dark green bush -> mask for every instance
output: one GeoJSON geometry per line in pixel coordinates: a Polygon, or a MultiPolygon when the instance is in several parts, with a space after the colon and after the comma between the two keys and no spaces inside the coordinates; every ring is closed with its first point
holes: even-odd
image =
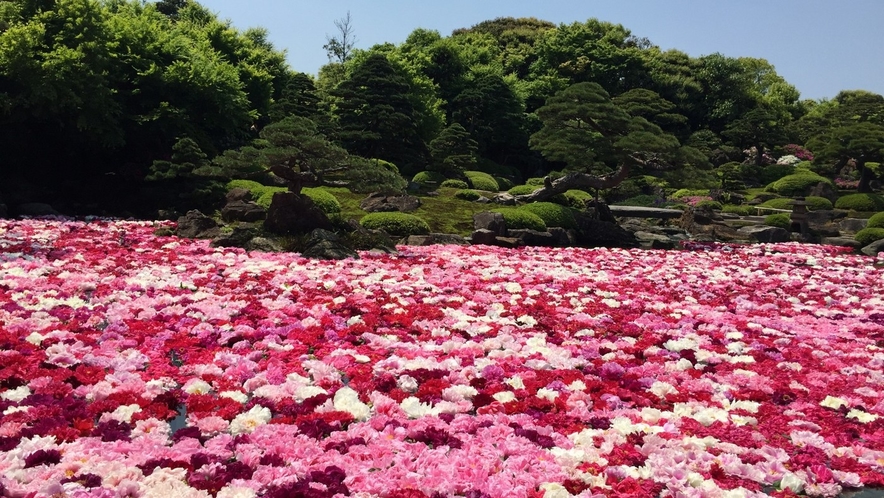
{"type": "Polygon", "coordinates": [[[546,179],[542,178],[534,177],[530,178],[526,181],[526,185],[537,186],[543,186],[546,179]]]}
{"type": "MultiPolygon", "coordinates": [[[[809,204],[807,209],[813,211],[818,210],[831,210],[833,206],[832,202],[823,197],[809,196],[804,199],[809,204]]],[[[791,198],[774,198],[759,205],[762,207],[766,207],[778,209],[793,209],[792,203],[796,201],[791,198]]]]}
{"type": "Polygon", "coordinates": [[[522,195],[526,195],[530,194],[536,190],[541,187],[531,185],[520,185],[512,187],[508,191],[508,193],[514,196],[522,195]]]}
{"type": "Polygon", "coordinates": [[[855,238],[861,244],[865,246],[874,242],[878,240],[884,239],[884,228],[867,228],[869,227],[863,229],[856,233],[855,238]]]}
{"type": "MultiPolygon", "coordinates": [[[[271,203],[273,195],[278,192],[286,192],[289,190],[284,187],[268,187],[262,186],[259,195],[255,198],[255,202],[266,209],[271,203]]],[[[253,192],[253,197],[255,196],[255,192],[253,192]]]]}
{"type": "Polygon", "coordinates": [[[226,185],[228,191],[229,191],[235,188],[240,188],[248,190],[254,194],[254,192],[259,191],[265,187],[258,182],[250,180],[237,179],[229,181],[226,185]]]}
{"type": "Polygon", "coordinates": [[[479,171],[467,171],[464,173],[467,178],[467,180],[473,189],[494,192],[498,192],[500,188],[496,180],[490,174],[479,171]]]}
{"type": "Polygon", "coordinates": [[[466,189],[470,186],[464,181],[456,179],[448,179],[443,181],[440,186],[443,187],[461,189],[466,189]]]}
{"type": "Polygon", "coordinates": [[[792,165],[784,165],[772,164],[760,168],[758,179],[763,186],[774,182],[794,173],[796,168],[792,165]]]}
{"type": "Polygon", "coordinates": [[[592,200],[592,195],[587,192],[580,190],[572,189],[551,198],[551,201],[566,206],[579,210],[585,209],[588,202],[592,200]]]}
{"type": "Polygon", "coordinates": [[[740,216],[748,216],[752,214],[753,210],[750,206],[740,205],[724,205],[721,210],[723,213],[727,213],[736,214],[740,216]]]}
{"type": "Polygon", "coordinates": [[[679,189],[673,193],[670,197],[677,200],[687,197],[709,196],[710,192],[709,189],[679,189]]]}
{"type": "Polygon", "coordinates": [[[434,186],[438,186],[447,179],[441,173],[428,171],[421,171],[415,175],[412,179],[413,183],[426,184],[431,184],[434,186]]]}
{"type": "Polygon", "coordinates": [[[843,196],[837,199],[835,204],[835,208],[840,209],[867,212],[872,212],[884,210],[884,199],[881,195],[870,193],[857,193],[843,196]]]}
{"type": "Polygon", "coordinates": [[[547,228],[548,227],[576,228],[576,221],[573,213],[571,209],[562,205],[550,202],[535,202],[521,206],[520,208],[535,214],[542,219],[547,228]]]}
{"type": "Polygon", "coordinates": [[[494,212],[502,213],[508,229],[532,229],[538,231],[546,231],[546,226],[543,220],[537,215],[529,211],[519,208],[500,208],[492,210],[494,212]]]}
{"type": "Polygon", "coordinates": [[[367,229],[383,230],[392,236],[403,237],[411,235],[422,235],[430,233],[430,227],[424,220],[414,215],[398,212],[377,212],[375,213],[369,213],[360,220],[360,224],[367,229]]]}
{"type": "Polygon", "coordinates": [[[618,202],[614,203],[615,205],[630,206],[651,207],[656,206],[659,200],[659,197],[654,195],[640,194],[618,202]]]}
{"type": "Polygon", "coordinates": [[[764,218],[764,224],[770,226],[783,228],[789,230],[791,226],[791,221],[789,213],[777,213],[769,215],[764,218]]]}
{"type": "Polygon", "coordinates": [[[723,206],[720,202],[716,201],[708,200],[704,200],[697,203],[694,207],[701,208],[707,207],[716,210],[721,210],[723,206]]]}
{"type": "Polygon", "coordinates": [[[785,196],[791,197],[804,195],[813,187],[821,182],[827,183],[834,188],[832,181],[822,176],[809,172],[795,173],[797,174],[788,175],[772,183],[768,184],[765,190],[771,192],[775,192],[785,196]]]}
{"type": "Polygon", "coordinates": [[[884,212],[879,212],[870,217],[867,224],[866,228],[884,228],[884,212]]]}
{"type": "Polygon", "coordinates": [[[508,190],[514,186],[515,186],[513,182],[507,178],[504,177],[494,176],[494,180],[498,183],[498,190],[508,190]]]}
{"type": "Polygon", "coordinates": [[[454,196],[459,199],[470,201],[475,201],[482,197],[480,193],[475,190],[463,189],[455,192],[454,196]]]}
{"type": "Polygon", "coordinates": [[[302,188],[302,194],[307,196],[326,214],[332,214],[341,213],[342,207],[340,203],[334,195],[327,191],[321,188],[302,188]]]}

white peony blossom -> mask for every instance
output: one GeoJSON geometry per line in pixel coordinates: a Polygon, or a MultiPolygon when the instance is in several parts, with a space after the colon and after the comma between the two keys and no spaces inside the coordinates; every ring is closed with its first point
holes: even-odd
{"type": "Polygon", "coordinates": [[[249,398],[246,394],[239,391],[224,391],[219,394],[219,397],[231,399],[240,403],[246,403],[249,398]]]}
{"type": "Polygon", "coordinates": [[[258,495],[254,490],[244,487],[230,486],[226,486],[218,491],[216,498],[254,498],[258,495]]]}
{"type": "Polygon", "coordinates": [[[562,484],[550,482],[548,483],[541,484],[540,488],[545,491],[543,494],[544,498],[571,498],[572,496],[562,484]]]}
{"type": "Polygon", "coordinates": [[[189,394],[205,394],[210,393],[212,389],[211,385],[201,379],[189,379],[183,387],[184,391],[189,394]]]}
{"type": "Polygon", "coordinates": [[[0,393],[0,398],[9,401],[16,402],[16,403],[20,402],[30,395],[31,393],[30,389],[26,386],[20,386],[20,387],[13,389],[8,390],[0,393]]]}
{"type": "Polygon", "coordinates": [[[429,415],[437,415],[437,411],[431,405],[421,402],[417,397],[408,397],[401,402],[400,406],[405,413],[411,418],[418,418],[429,415]]]}
{"type": "Polygon", "coordinates": [[[847,405],[848,403],[847,401],[841,398],[831,396],[827,396],[820,404],[821,406],[834,409],[838,409],[843,405],[847,405]]]}
{"type": "Polygon", "coordinates": [[[873,421],[879,418],[879,416],[865,412],[861,410],[851,409],[846,416],[849,418],[854,418],[863,423],[868,423],[873,421]]]}
{"type": "Polygon", "coordinates": [[[269,409],[260,405],[256,405],[247,412],[237,415],[231,422],[228,428],[231,434],[235,435],[253,432],[258,426],[267,424],[271,418],[271,413],[269,409]]]}
{"type": "Polygon", "coordinates": [[[539,388],[536,395],[538,398],[545,399],[552,402],[559,396],[558,392],[554,390],[546,388],[539,388]]]}
{"type": "Polygon", "coordinates": [[[805,483],[803,479],[797,475],[791,472],[787,472],[783,474],[780,483],[780,489],[791,489],[794,493],[799,493],[803,490],[805,483]]]}
{"type": "Polygon", "coordinates": [[[298,387],[295,391],[294,396],[295,401],[301,402],[314,396],[321,394],[325,394],[328,392],[326,390],[320,387],[316,386],[308,386],[310,385],[298,387]]]}
{"type": "Polygon", "coordinates": [[[524,389],[525,387],[522,378],[517,375],[503,381],[514,389],[524,389]]]}
{"type": "Polygon", "coordinates": [[[515,401],[516,397],[514,393],[510,391],[501,391],[496,393],[492,396],[495,400],[501,403],[505,403],[515,401]]]}
{"type": "Polygon", "coordinates": [[[398,388],[405,392],[413,393],[417,391],[419,386],[417,380],[412,377],[408,375],[402,375],[397,381],[398,388]]]}
{"type": "Polygon", "coordinates": [[[336,392],[333,399],[333,403],[335,410],[349,413],[357,420],[364,421],[370,416],[371,410],[368,405],[359,400],[358,393],[350,387],[343,387],[336,392]]]}

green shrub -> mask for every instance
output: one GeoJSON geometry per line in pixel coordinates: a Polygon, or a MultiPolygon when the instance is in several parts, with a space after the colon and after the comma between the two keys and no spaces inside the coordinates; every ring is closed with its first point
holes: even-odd
{"type": "Polygon", "coordinates": [[[487,173],[476,171],[466,171],[465,174],[469,183],[473,189],[494,192],[498,192],[500,188],[496,180],[492,176],[487,173]]]}
{"type": "Polygon", "coordinates": [[[721,210],[723,206],[720,202],[711,200],[704,200],[697,203],[695,207],[699,208],[703,208],[707,207],[716,210],[721,210]]]}
{"type": "Polygon", "coordinates": [[[671,195],[671,198],[676,199],[681,199],[687,197],[708,196],[710,192],[709,189],[679,189],[671,195]]]}
{"type": "Polygon", "coordinates": [[[364,228],[382,230],[393,236],[402,237],[413,235],[422,235],[430,233],[430,227],[424,220],[414,215],[398,212],[378,212],[365,215],[359,222],[364,228]]]}
{"type": "MultiPolygon", "coordinates": [[[[831,210],[833,206],[832,202],[825,198],[813,196],[809,196],[804,199],[808,204],[808,210],[814,211],[817,210],[831,210]]],[[[789,198],[774,198],[776,199],[771,199],[759,205],[761,207],[765,207],[779,209],[794,209],[792,204],[796,200],[789,198]]]]}
{"type": "Polygon", "coordinates": [[[534,178],[530,178],[526,181],[526,185],[537,186],[543,186],[545,182],[545,178],[532,177],[534,178]]]}
{"type": "Polygon", "coordinates": [[[879,212],[870,217],[867,224],[866,228],[884,228],[884,212],[879,212]]]}
{"type": "Polygon", "coordinates": [[[795,173],[795,167],[791,165],[786,165],[772,164],[761,168],[759,174],[758,178],[762,185],[766,185],[774,182],[784,177],[795,173]]]}
{"type": "Polygon", "coordinates": [[[804,195],[813,187],[821,182],[827,183],[834,188],[834,185],[831,180],[816,174],[808,172],[795,173],[797,174],[788,175],[772,183],[768,184],[765,190],[770,192],[774,192],[791,197],[804,195]]]}
{"type": "Polygon", "coordinates": [[[867,228],[869,227],[863,229],[856,233],[855,238],[863,247],[874,242],[878,240],[884,239],[884,228],[867,228]]]}
{"type": "Polygon", "coordinates": [[[494,180],[498,183],[498,190],[508,190],[514,186],[513,182],[507,178],[503,177],[493,176],[494,180]]]}
{"type": "Polygon", "coordinates": [[[238,179],[229,181],[226,186],[228,191],[229,191],[235,188],[240,188],[248,190],[253,193],[260,190],[264,188],[264,186],[258,182],[250,180],[238,179]]]}
{"type": "MultiPolygon", "coordinates": [[[[257,204],[265,208],[269,208],[272,200],[273,195],[278,192],[286,192],[289,190],[284,187],[268,187],[262,186],[260,193],[257,197],[255,201],[257,204]]],[[[254,191],[253,194],[254,197],[254,191]]]]}
{"type": "Polygon", "coordinates": [[[783,228],[789,230],[791,226],[791,219],[789,214],[785,213],[778,213],[769,215],[764,218],[764,224],[770,226],[783,228]]]}
{"type": "Polygon", "coordinates": [[[553,202],[579,210],[585,209],[588,202],[592,200],[592,195],[587,192],[580,190],[572,189],[560,194],[553,196],[550,200],[553,202]]]}
{"type": "Polygon", "coordinates": [[[721,211],[724,213],[728,213],[735,214],[741,216],[748,216],[752,214],[753,210],[750,206],[738,205],[723,205],[721,211]]]}
{"type": "Polygon", "coordinates": [[[522,195],[526,195],[530,194],[536,190],[541,187],[531,185],[520,185],[512,187],[508,191],[508,193],[514,196],[522,195]]]}
{"type": "Polygon", "coordinates": [[[551,202],[536,202],[522,205],[520,208],[535,214],[542,219],[547,228],[548,227],[576,228],[576,221],[573,213],[570,208],[551,202]]]}
{"type": "Polygon", "coordinates": [[[640,194],[631,197],[627,199],[614,203],[615,205],[630,206],[651,207],[656,205],[660,197],[653,195],[640,194]]]}
{"type": "Polygon", "coordinates": [[[482,197],[480,193],[475,190],[463,189],[455,192],[454,196],[459,199],[470,201],[475,201],[482,197]]]}
{"type": "Polygon", "coordinates": [[[838,198],[835,204],[835,208],[840,209],[867,212],[884,211],[884,198],[880,195],[869,193],[857,193],[855,194],[849,194],[838,198]]]}
{"type": "Polygon", "coordinates": [[[530,229],[538,231],[546,231],[546,226],[543,220],[537,215],[521,208],[500,208],[492,210],[492,212],[497,212],[502,214],[506,223],[507,229],[530,229]]]}
{"type": "Polygon", "coordinates": [[[428,171],[421,171],[412,178],[412,182],[422,184],[432,184],[437,187],[447,179],[441,173],[428,171]]]}
{"type": "Polygon", "coordinates": [[[341,213],[342,207],[337,198],[329,192],[320,188],[302,188],[302,194],[308,197],[326,214],[332,214],[341,213]]]}
{"type": "Polygon", "coordinates": [[[466,189],[470,186],[464,181],[456,179],[448,179],[443,181],[440,186],[443,187],[459,189],[466,189]]]}

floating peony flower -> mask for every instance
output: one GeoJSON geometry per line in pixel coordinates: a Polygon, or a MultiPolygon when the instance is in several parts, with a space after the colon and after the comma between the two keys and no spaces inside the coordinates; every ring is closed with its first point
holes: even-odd
{"type": "Polygon", "coordinates": [[[269,409],[260,405],[256,405],[247,412],[239,414],[230,422],[228,430],[233,435],[252,433],[256,428],[269,422],[271,418],[271,413],[269,409]]]}
{"type": "Polygon", "coordinates": [[[840,398],[831,396],[827,396],[824,400],[820,402],[820,405],[828,408],[837,409],[848,404],[847,400],[840,398]]]}

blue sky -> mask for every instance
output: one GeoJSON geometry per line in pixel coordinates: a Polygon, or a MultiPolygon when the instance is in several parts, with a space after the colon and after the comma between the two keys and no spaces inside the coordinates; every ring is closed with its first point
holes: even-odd
{"type": "Polygon", "coordinates": [[[328,35],[335,34],[334,21],[350,13],[358,48],[366,49],[377,43],[400,43],[416,28],[434,29],[446,37],[454,30],[499,17],[534,17],[556,23],[582,22],[593,17],[625,26],[636,36],[648,38],[663,49],[676,48],[695,57],[717,52],[733,57],[746,56],[767,59],[785,79],[797,87],[803,98],[831,98],[843,89],[862,89],[884,94],[884,0],[490,0],[362,0],[197,0],[202,4],[240,29],[258,26],[267,28],[274,46],[287,51],[289,62],[294,70],[314,74],[328,59],[322,47],[328,35]]]}

